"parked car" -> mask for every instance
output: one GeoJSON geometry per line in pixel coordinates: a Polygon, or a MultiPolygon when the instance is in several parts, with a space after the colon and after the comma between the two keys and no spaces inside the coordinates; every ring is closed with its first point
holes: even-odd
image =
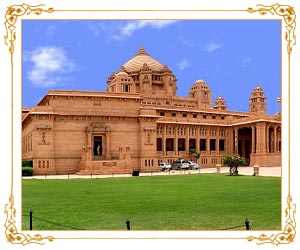
{"type": "Polygon", "coordinates": [[[187,160],[179,158],[180,159],[175,160],[172,164],[172,169],[179,170],[186,170],[190,168],[189,163],[187,160]]]}
{"type": "Polygon", "coordinates": [[[200,167],[198,163],[191,161],[189,161],[189,165],[190,169],[195,170],[201,169],[200,168],[200,167]]]}
{"type": "Polygon", "coordinates": [[[170,170],[171,168],[171,163],[166,163],[160,162],[162,163],[159,163],[158,167],[161,171],[170,170]]]}

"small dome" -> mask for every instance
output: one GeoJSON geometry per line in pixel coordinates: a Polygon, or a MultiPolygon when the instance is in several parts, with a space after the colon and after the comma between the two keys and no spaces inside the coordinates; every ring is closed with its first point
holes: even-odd
{"type": "Polygon", "coordinates": [[[141,46],[136,55],[125,63],[123,66],[127,72],[129,72],[140,71],[143,67],[144,63],[145,64],[153,71],[162,71],[163,69],[163,65],[155,59],[148,55],[143,46],[141,46]]]}
{"type": "Polygon", "coordinates": [[[214,106],[213,108],[216,109],[223,110],[227,110],[227,106],[225,101],[223,97],[219,96],[218,96],[215,101],[214,106]]]}
{"type": "Polygon", "coordinates": [[[198,81],[197,79],[191,89],[194,90],[196,89],[209,90],[209,88],[205,81],[200,79],[198,81]]]}
{"type": "Polygon", "coordinates": [[[265,97],[263,89],[259,86],[258,86],[254,88],[252,92],[251,97],[254,97],[261,96],[265,97]]]}
{"type": "Polygon", "coordinates": [[[115,75],[118,76],[123,76],[127,77],[128,75],[126,72],[122,71],[121,71],[115,75]]]}
{"type": "Polygon", "coordinates": [[[202,84],[206,85],[205,81],[200,79],[198,80],[197,81],[196,79],[195,84],[201,84],[204,85],[202,84]]]}

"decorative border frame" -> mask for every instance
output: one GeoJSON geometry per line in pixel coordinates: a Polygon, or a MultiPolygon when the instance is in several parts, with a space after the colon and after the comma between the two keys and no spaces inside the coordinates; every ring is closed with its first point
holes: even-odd
{"type": "MultiPolygon", "coordinates": [[[[288,158],[288,188],[287,203],[285,211],[286,223],[282,232],[270,235],[262,234],[258,236],[250,236],[244,239],[250,241],[255,241],[257,245],[266,244],[271,244],[275,245],[284,244],[289,244],[295,241],[296,229],[296,222],[295,220],[296,206],[293,202],[290,192],[290,111],[290,95],[291,73],[291,56],[293,47],[296,43],[295,28],[296,30],[296,14],[293,6],[276,4],[268,6],[259,4],[254,8],[249,8],[246,10],[191,10],[194,11],[222,11],[226,12],[235,11],[245,11],[249,13],[258,13],[262,15],[270,14],[280,16],[284,21],[286,30],[285,33],[285,39],[287,43],[288,65],[288,121],[289,125],[288,130],[287,146],[288,158]]],[[[14,48],[17,35],[15,30],[18,20],[21,16],[33,14],[40,15],[43,13],[52,13],[56,11],[64,12],[69,11],[92,11],[90,10],[56,10],[53,8],[46,8],[44,4],[33,6],[24,4],[20,5],[12,5],[8,7],[5,16],[5,21],[4,23],[6,31],[4,38],[5,45],[8,46],[10,55],[11,79],[12,105],[13,107],[14,65],[14,48]]],[[[13,169],[14,165],[13,156],[14,149],[12,139],[11,180],[11,184],[9,202],[5,205],[4,212],[6,216],[6,220],[4,225],[6,238],[9,243],[27,245],[32,243],[43,244],[48,241],[52,241],[56,239],[65,239],[63,238],[56,238],[52,236],[43,236],[40,234],[36,234],[33,236],[20,232],[16,225],[16,211],[14,197],[14,178],[13,169]]],[[[11,138],[13,139],[14,134],[13,125],[12,127],[11,138]]],[[[12,125],[13,123],[13,109],[12,111],[12,125]]],[[[190,11],[188,10],[175,10],[178,11],[190,11]]],[[[148,11],[159,11],[157,10],[145,10],[148,11]]],[[[164,11],[175,11],[173,10],[161,10],[164,11]]],[[[96,12],[101,10],[92,10],[96,12]]],[[[117,10],[120,11],[127,11],[125,10],[117,10]]],[[[135,11],[139,10],[131,10],[135,11]]]]}

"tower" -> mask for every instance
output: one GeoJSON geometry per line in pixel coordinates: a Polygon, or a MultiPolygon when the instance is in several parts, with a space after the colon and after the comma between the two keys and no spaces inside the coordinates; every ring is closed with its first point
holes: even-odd
{"type": "Polygon", "coordinates": [[[227,106],[225,101],[223,97],[219,96],[215,101],[213,108],[219,110],[227,110],[227,106]]]}
{"type": "Polygon", "coordinates": [[[198,108],[211,108],[212,96],[211,92],[209,88],[206,83],[202,80],[197,80],[194,84],[190,90],[189,97],[197,99],[198,104],[198,108]]]}
{"type": "Polygon", "coordinates": [[[262,88],[258,86],[254,88],[249,99],[249,111],[252,113],[256,113],[265,114],[266,112],[266,97],[262,88]]]}

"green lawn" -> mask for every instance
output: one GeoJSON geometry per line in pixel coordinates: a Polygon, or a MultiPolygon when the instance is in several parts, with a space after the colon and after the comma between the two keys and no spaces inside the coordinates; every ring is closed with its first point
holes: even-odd
{"type": "Polygon", "coordinates": [[[126,219],[129,218],[131,222],[131,230],[220,230],[241,225],[233,230],[245,230],[244,222],[247,217],[250,222],[251,230],[281,230],[281,179],[276,177],[230,176],[223,174],[191,174],[187,175],[117,178],[80,179],[60,180],[22,180],[22,196],[22,230],[29,230],[29,210],[33,210],[33,230],[72,230],[76,229],[97,230],[126,230],[126,219]]]}

